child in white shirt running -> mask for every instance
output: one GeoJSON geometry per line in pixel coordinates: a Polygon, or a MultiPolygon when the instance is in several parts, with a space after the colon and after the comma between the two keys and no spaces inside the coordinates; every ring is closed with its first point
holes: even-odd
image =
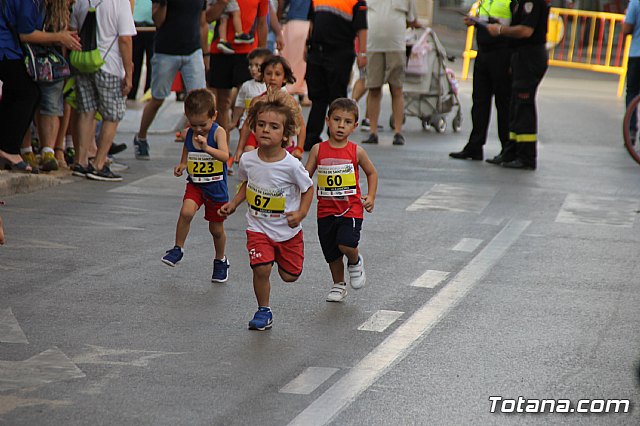
{"type": "Polygon", "coordinates": [[[302,163],[287,152],[285,148],[296,131],[296,112],[286,100],[287,93],[274,92],[269,93],[265,102],[259,102],[251,108],[247,121],[255,133],[258,143],[258,149],[245,153],[240,160],[238,176],[243,182],[234,199],[220,207],[219,214],[225,216],[231,215],[243,201],[247,200],[247,247],[253,272],[253,286],[259,309],[249,323],[250,330],[267,330],[272,328],[272,314],[270,306],[270,277],[274,261],[278,264],[279,276],[286,282],[295,282],[302,273],[304,250],[301,222],[306,216],[313,200],[313,183],[302,163]]]}

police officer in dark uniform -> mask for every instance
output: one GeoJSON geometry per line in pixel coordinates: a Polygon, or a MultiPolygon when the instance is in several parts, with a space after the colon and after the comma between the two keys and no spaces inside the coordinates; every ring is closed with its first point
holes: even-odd
{"type": "Polygon", "coordinates": [[[545,0],[512,0],[512,21],[510,26],[504,26],[500,24],[489,24],[486,29],[493,37],[504,36],[511,39],[511,44],[514,49],[511,60],[512,80],[512,88],[510,108],[509,144],[498,157],[487,161],[493,164],[500,164],[504,167],[516,169],[524,169],[535,170],[537,163],[537,117],[535,100],[537,89],[548,67],[548,57],[546,49],[546,38],[549,6],[545,0]]]}
{"type": "Polygon", "coordinates": [[[313,0],[309,16],[311,24],[311,33],[307,46],[307,61],[306,78],[308,89],[308,95],[312,103],[307,123],[304,151],[309,151],[316,143],[321,142],[321,134],[323,130],[328,106],[334,100],[341,97],[346,97],[353,63],[356,56],[354,50],[354,41],[357,35],[359,44],[358,67],[364,67],[366,63],[366,41],[367,25],[366,2],[362,0],[313,0]]]}
{"type": "Polygon", "coordinates": [[[472,129],[468,142],[461,152],[453,152],[448,155],[456,159],[462,159],[483,160],[483,147],[486,142],[491,112],[491,103],[494,96],[497,114],[498,135],[501,143],[502,151],[509,142],[509,108],[511,88],[510,62],[511,52],[508,39],[501,37],[494,37],[489,34],[486,28],[486,23],[498,23],[504,26],[510,25],[511,19],[510,0],[485,0],[480,2],[477,17],[479,23],[465,16],[465,25],[476,25],[476,32],[477,54],[474,64],[473,79],[473,92],[472,96],[473,104],[471,112],[472,122],[472,129]]]}

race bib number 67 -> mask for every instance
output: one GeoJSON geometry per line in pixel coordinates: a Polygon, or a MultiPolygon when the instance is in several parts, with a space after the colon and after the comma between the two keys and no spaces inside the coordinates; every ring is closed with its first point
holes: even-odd
{"type": "Polygon", "coordinates": [[[246,192],[246,199],[249,205],[249,211],[251,215],[262,218],[273,219],[280,218],[284,216],[286,202],[286,198],[283,191],[279,189],[267,189],[258,187],[248,182],[246,192]]]}

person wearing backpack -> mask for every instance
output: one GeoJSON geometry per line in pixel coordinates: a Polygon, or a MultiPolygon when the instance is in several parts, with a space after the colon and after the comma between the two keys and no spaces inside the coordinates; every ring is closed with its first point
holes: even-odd
{"type": "Polygon", "coordinates": [[[0,159],[9,169],[25,172],[31,172],[35,170],[20,157],[20,147],[24,136],[33,118],[40,96],[40,92],[36,83],[30,78],[25,67],[23,52],[21,48],[18,34],[25,35],[43,37],[52,43],[59,43],[68,47],[73,47],[75,38],[71,32],[55,33],[44,33],[38,30],[42,2],[17,0],[0,0],[0,79],[3,83],[0,106],[0,159]]]}
{"type": "MultiPolygon", "coordinates": [[[[97,48],[104,63],[95,72],[81,72],[76,77],[78,115],[76,124],[78,139],[77,163],[72,171],[75,176],[84,175],[89,179],[101,181],[121,181],[122,177],[112,172],[107,164],[107,157],[115,136],[119,122],[124,118],[126,107],[126,98],[132,86],[133,65],[132,56],[132,38],[136,33],[131,7],[129,0],[116,0],[97,2],[93,0],[77,0],[73,8],[71,18],[71,28],[81,29],[81,37],[86,33],[85,20],[95,20],[97,27],[97,48]],[[88,158],[88,148],[94,139],[95,119],[96,111],[102,115],[103,121],[98,140],[98,151],[92,165],[88,158]]],[[[83,63],[72,56],[71,63],[75,66],[83,63]]],[[[88,67],[85,71],[92,69],[88,67]]]]}
{"type": "MultiPolygon", "coordinates": [[[[41,0],[35,23],[37,29],[29,34],[19,34],[24,47],[28,45],[32,52],[42,51],[55,52],[55,57],[47,56],[53,64],[56,59],[59,68],[64,68],[65,75],[69,74],[68,63],[63,59],[62,52],[63,47],[69,50],[80,50],[82,46],[76,32],[68,31],[68,27],[70,16],[70,0],[41,0]]],[[[39,75],[36,81],[41,93],[40,101],[37,107],[36,120],[41,152],[40,170],[45,172],[57,170],[59,165],[54,152],[54,148],[58,131],[61,125],[61,120],[64,113],[63,99],[64,75],[60,76],[57,69],[52,69],[51,73],[45,76],[39,75]]],[[[27,137],[20,151],[23,159],[33,167],[39,165],[31,145],[31,138],[27,137]]]]}

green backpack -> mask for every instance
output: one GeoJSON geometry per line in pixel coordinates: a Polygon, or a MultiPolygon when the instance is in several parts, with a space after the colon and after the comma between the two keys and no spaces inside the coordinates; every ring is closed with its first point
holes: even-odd
{"type": "MultiPolygon", "coordinates": [[[[105,62],[99,51],[97,44],[97,20],[95,7],[91,6],[91,1],[88,0],[90,7],[80,30],[79,35],[82,46],[82,51],[72,51],[69,57],[71,65],[81,73],[94,73],[98,71],[105,62]]],[[[105,54],[106,58],[118,37],[117,35],[112,42],[108,50],[105,54]]]]}

